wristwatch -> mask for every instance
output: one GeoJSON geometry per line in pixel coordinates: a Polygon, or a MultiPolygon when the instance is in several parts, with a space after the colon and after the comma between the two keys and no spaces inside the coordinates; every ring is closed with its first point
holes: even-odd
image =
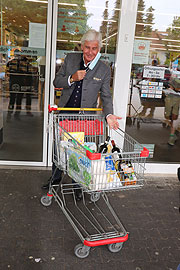
{"type": "Polygon", "coordinates": [[[70,83],[73,83],[74,81],[71,75],[70,79],[70,83]]]}

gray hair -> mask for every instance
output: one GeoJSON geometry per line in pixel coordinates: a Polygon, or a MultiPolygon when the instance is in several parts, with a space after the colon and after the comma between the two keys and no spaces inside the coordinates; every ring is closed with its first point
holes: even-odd
{"type": "Polygon", "coordinates": [[[98,41],[99,44],[99,48],[103,47],[102,46],[102,37],[101,33],[96,31],[97,30],[92,29],[88,30],[82,37],[81,40],[81,44],[84,45],[84,42],[87,41],[98,41]]]}

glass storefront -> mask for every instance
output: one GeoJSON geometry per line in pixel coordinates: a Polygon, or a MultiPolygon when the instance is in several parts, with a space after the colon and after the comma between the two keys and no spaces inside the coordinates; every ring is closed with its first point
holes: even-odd
{"type": "Polygon", "coordinates": [[[54,89],[52,82],[67,53],[81,51],[80,41],[83,34],[91,28],[102,32],[103,44],[101,51],[101,58],[111,67],[112,77],[110,86],[116,97],[114,106],[119,115],[123,116],[122,122],[129,134],[150,149],[152,158],[148,161],[155,163],[178,163],[180,142],[179,137],[179,113],[180,65],[179,61],[180,45],[180,17],[177,13],[179,5],[178,0],[173,0],[173,4],[152,0],[138,0],[137,18],[136,16],[136,3],[126,0],[61,0],[46,1],[40,0],[1,0],[0,64],[0,161],[41,162],[51,164],[51,159],[49,154],[52,150],[52,134],[48,124],[48,115],[46,107],[49,102],[58,104],[62,89],[54,89]],[[135,19],[136,18],[135,36],[133,36],[135,19]],[[131,64],[130,87],[129,89],[129,74],[131,64]],[[130,62],[133,42],[132,65],[130,62]],[[127,117],[124,116],[127,105],[127,117]],[[130,95],[127,100],[128,90],[130,95]],[[48,136],[45,131],[50,131],[48,136]]]}
{"type": "Polygon", "coordinates": [[[171,2],[159,0],[160,1],[148,0],[138,0],[138,6],[135,33],[131,72],[129,100],[127,110],[126,129],[131,135],[150,149],[152,158],[148,161],[160,163],[179,163],[180,157],[180,120],[179,116],[180,94],[180,30],[180,15],[178,12],[180,5],[179,1],[175,0],[171,2]]]}
{"type": "Polygon", "coordinates": [[[47,14],[47,3],[44,1],[35,2],[22,0],[9,1],[11,0],[2,0],[0,14],[1,14],[0,49],[0,89],[1,93],[0,98],[0,160],[15,161],[33,161],[38,162],[42,161],[43,145],[43,124],[44,118],[43,114],[44,106],[44,93],[45,71],[46,36],[47,14]]]}

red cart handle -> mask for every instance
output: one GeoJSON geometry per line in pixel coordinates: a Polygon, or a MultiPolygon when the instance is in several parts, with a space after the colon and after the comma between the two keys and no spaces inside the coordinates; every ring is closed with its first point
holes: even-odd
{"type": "Polygon", "coordinates": [[[128,234],[124,235],[126,236],[121,237],[106,239],[101,240],[93,241],[84,240],[84,245],[91,247],[93,247],[97,246],[110,244],[124,242],[128,240],[128,234]]]}

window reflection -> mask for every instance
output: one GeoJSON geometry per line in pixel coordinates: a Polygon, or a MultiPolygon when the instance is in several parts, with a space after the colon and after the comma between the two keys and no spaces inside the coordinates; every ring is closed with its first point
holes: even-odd
{"type": "Polygon", "coordinates": [[[180,64],[179,60],[180,54],[180,14],[176,14],[180,5],[179,1],[174,0],[172,4],[162,1],[138,0],[138,6],[133,55],[132,59],[131,82],[127,120],[127,128],[131,132],[135,132],[134,136],[143,143],[154,149],[154,158],[150,161],[167,162],[179,162],[179,154],[180,138],[179,134],[180,124],[179,117],[180,95],[180,64]]]}
{"type": "Polygon", "coordinates": [[[1,143],[0,156],[0,160],[42,161],[43,133],[43,119],[44,99],[45,61],[42,61],[45,57],[46,32],[47,18],[47,1],[20,0],[9,1],[5,0],[1,0],[0,5],[1,6],[0,13],[1,20],[0,31],[0,88],[1,92],[0,101],[0,145],[1,143]],[[44,32],[40,31],[38,27],[43,28],[44,32]],[[37,31],[33,31],[33,25],[37,31]],[[38,30],[40,34],[37,34],[38,30]],[[44,34],[42,39],[42,33],[44,34]]]}
{"type": "MultiPolygon", "coordinates": [[[[117,31],[118,27],[119,15],[121,4],[121,0],[102,0],[98,1],[94,0],[82,0],[64,1],[59,0],[58,5],[57,32],[57,49],[56,72],[60,67],[63,62],[66,55],[69,51],[81,51],[81,46],[80,41],[82,36],[87,30],[91,28],[101,32],[102,34],[102,41],[103,41],[101,50],[102,58],[106,63],[110,65],[112,71],[111,88],[112,90],[113,82],[113,75],[115,58],[117,38],[117,31]]],[[[60,98],[61,93],[61,89],[56,89],[56,99],[60,98]]],[[[54,101],[57,103],[58,101],[54,101]]]]}

